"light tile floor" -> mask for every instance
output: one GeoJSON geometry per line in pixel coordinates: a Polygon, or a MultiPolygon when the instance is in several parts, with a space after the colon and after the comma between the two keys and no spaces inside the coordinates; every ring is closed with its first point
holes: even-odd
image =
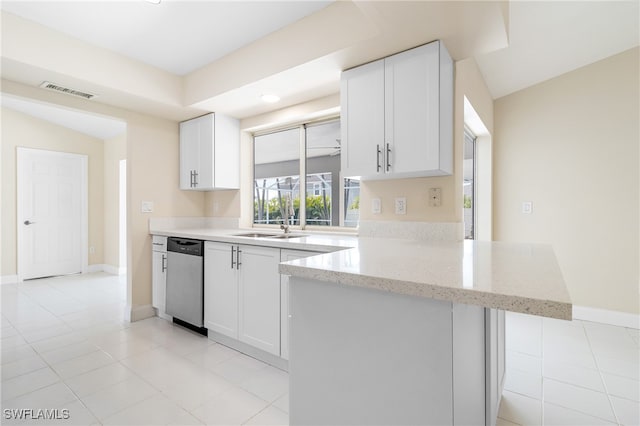
{"type": "Polygon", "coordinates": [[[575,320],[571,322],[512,313],[508,312],[506,318],[506,351],[507,373],[504,391],[499,413],[499,425],[571,425],[582,426],[619,424],[629,426],[640,425],[640,330],[575,320]]]}
{"type": "Polygon", "coordinates": [[[2,424],[154,425],[169,424],[185,425],[216,424],[288,424],[288,375],[284,372],[161,319],[153,318],[133,323],[122,321],[126,298],[126,283],[122,277],[100,273],[35,280],[15,285],[3,285],[1,289],[2,407],[2,424]],[[58,416],[63,417],[68,409],[69,419],[19,421],[8,419],[6,409],[58,409],[58,416]]]}
{"type": "MultiPolygon", "coordinates": [[[[123,278],[100,273],[36,280],[20,284],[1,286],[2,402],[2,424],[152,425],[177,424],[275,425],[288,423],[288,375],[282,371],[157,318],[131,323],[122,320],[125,304],[126,284],[123,278]],[[57,409],[61,417],[68,411],[70,418],[53,421],[8,419],[6,409],[57,409]]],[[[507,313],[507,377],[498,425],[561,425],[640,424],[640,375],[639,371],[640,331],[579,321],[567,322],[507,313]]]]}

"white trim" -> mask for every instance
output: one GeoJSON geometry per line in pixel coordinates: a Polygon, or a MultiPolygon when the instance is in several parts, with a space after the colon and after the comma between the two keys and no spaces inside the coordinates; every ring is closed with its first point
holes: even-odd
{"type": "Polygon", "coordinates": [[[82,272],[84,273],[88,268],[89,243],[88,233],[89,235],[88,214],[88,155],[71,154],[81,158],[82,179],[81,184],[81,244],[82,248],[81,252],[82,256],[82,272]]]}
{"type": "Polygon", "coordinates": [[[88,155],[46,150],[24,147],[16,147],[16,204],[17,256],[17,277],[18,281],[22,281],[24,276],[25,266],[25,256],[24,229],[21,225],[24,218],[23,211],[24,200],[23,197],[25,193],[23,178],[20,172],[24,167],[25,155],[29,152],[34,152],[47,153],[51,155],[78,158],[81,160],[81,237],[81,254],[82,258],[81,262],[81,272],[84,273],[88,272],[88,195],[88,155]]]}
{"type": "Polygon", "coordinates": [[[134,306],[127,305],[125,308],[125,319],[130,322],[134,322],[148,318],[156,316],[155,309],[149,304],[132,307],[134,306]]]}
{"type": "Polygon", "coordinates": [[[4,276],[0,276],[0,285],[9,284],[14,284],[20,282],[18,278],[18,275],[2,275],[4,276]]]}
{"type": "Polygon", "coordinates": [[[102,272],[106,270],[105,269],[106,265],[102,264],[91,264],[93,265],[88,265],[84,271],[82,272],[83,274],[90,273],[102,272]]]}
{"type": "Polygon", "coordinates": [[[581,320],[600,323],[631,328],[640,329],[640,315],[629,313],[602,309],[589,307],[579,306],[573,305],[573,319],[581,320]]]}
{"type": "Polygon", "coordinates": [[[114,266],[115,265],[104,264],[103,267],[103,271],[110,274],[115,275],[126,275],[126,271],[127,271],[126,267],[122,267],[114,266]]]}
{"type": "Polygon", "coordinates": [[[87,269],[87,273],[104,272],[113,275],[126,275],[127,269],[124,267],[120,267],[112,265],[106,264],[91,264],[93,265],[88,265],[87,269]]]}

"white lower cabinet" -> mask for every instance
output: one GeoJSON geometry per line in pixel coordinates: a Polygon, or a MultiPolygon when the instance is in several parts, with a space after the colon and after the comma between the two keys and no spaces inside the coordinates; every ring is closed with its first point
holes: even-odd
{"type": "Polygon", "coordinates": [[[280,355],[280,275],[278,269],[280,258],[280,249],[212,242],[205,242],[205,290],[204,313],[205,327],[275,355],[280,355]]]}
{"type": "Polygon", "coordinates": [[[154,235],[152,238],[152,305],[157,311],[157,315],[161,317],[166,317],[165,310],[166,286],[167,249],[167,237],[154,235]]]}
{"type": "Polygon", "coordinates": [[[238,338],[238,274],[235,264],[235,245],[205,241],[204,266],[204,323],[206,328],[233,338],[238,338]]]}
{"type": "MultiPolygon", "coordinates": [[[[289,276],[283,274],[280,279],[281,307],[281,332],[281,341],[280,356],[288,361],[289,357],[289,276]]],[[[281,252],[281,262],[286,262],[311,256],[315,255],[318,253],[298,250],[289,250],[283,249],[281,252]]]]}

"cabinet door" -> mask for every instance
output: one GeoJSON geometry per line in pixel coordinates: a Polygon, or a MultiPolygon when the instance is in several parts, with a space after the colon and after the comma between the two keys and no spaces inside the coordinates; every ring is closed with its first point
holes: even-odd
{"type": "Polygon", "coordinates": [[[152,306],[157,309],[160,317],[165,311],[166,279],[166,252],[156,251],[152,251],[152,306]]]}
{"type": "MultiPolygon", "coordinates": [[[[280,356],[285,359],[289,360],[289,277],[288,275],[281,275],[280,281],[281,289],[281,341],[280,356]]],[[[281,250],[281,262],[286,262],[311,256],[318,254],[318,253],[294,250],[281,250]]]]}
{"type": "Polygon", "coordinates": [[[204,322],[206,328],[234,338],[238,338],[238,277],[235,263],[235,245],[206,241],[205,245],[204,262],[204,322]]]}
{"type": "Polygon", "coordinates": [[[239,189],[240,151],[240,141],[239,120],[219,114],[215,114],[215,133],[214,144],[215,148],[214,159],[214,178],[213,183],[216,188],[229,189],[239,189]]]}
{"type": "Polygon", "coordinates": [[[386,161],[389,173],[411,173],[439,169],[439,108],[440,100],[439,85],[439,44],[435,42],[385,58],[385,141],[389,148],[386,161]]]}
{"type": "Polygon", "coordinates": [[[280,275],[278,269],[278,265],[280,261],[280,249],[250,246],[239,246],[240,250],[238,261],[240,262],[239,271],[239,340],[263,350],[279,356],[280,352],[280,275]]]}
{"type": "Polygon", "coordinates": [[[213,172],[215,151],[214,153],[214,114],[207,114],[207,115],[197,118],[199,133],[198,139],[199,151],[198,163],[195,187],[199,190],[214,189],[214,176],[213,172]]]}
{"type": "Polygon", "coordinates": [[[198,171],[199,165],[199,124],[198,119],[180,122],[180,189],[187,189],[185,190],[195,189],[193,173],[198,171]]]}
{"type": "Polygon", "coordinates": [[[343,72],[341,79],[341,139],[342,149],[341,156],[343,177],[370,176],[384,173],[384,102],[385,98],[384,87],[384,61],[380,60],[343,72]]]}

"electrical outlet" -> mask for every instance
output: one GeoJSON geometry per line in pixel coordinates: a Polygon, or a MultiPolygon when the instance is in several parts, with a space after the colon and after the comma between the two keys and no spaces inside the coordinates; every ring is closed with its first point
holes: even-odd
{"type": "Polygon", "coordinates": [[[153,212],[153,208],[154,206],[152,201],[142,201],[141,206],[141,212],[144,213],[151,213],[153,212]]]}
{"type": "Polygon", "coordinates": [[[522,203],[522,213],[525,214],[531,214],[532,212],[532,202],[528,201],[522,203]]]}
{"type": "Polygon", "coordinates": [[[441,206],[441,188],[430,188],[429,191],[429,205],[433,207],[437,207],[441,206]]]}
{"type": "Polygon", "coordinates": [[[405,215],[407,211],[406,198],[402,197],[400,198],[396,198],[395,201],[395,214],[400,215],[405,215]]]}
{"type": "Polygon", "coordinates": [[[381,199],[377,198],[373,199],[372,200],[372,214],[380,214],[381,212],[381,199]]]}
{"type": "Polygon", "coordinates": [[[91,254],[95,254],[95,247],[91,246],[89,249],[89,253],[91,254]]]}

